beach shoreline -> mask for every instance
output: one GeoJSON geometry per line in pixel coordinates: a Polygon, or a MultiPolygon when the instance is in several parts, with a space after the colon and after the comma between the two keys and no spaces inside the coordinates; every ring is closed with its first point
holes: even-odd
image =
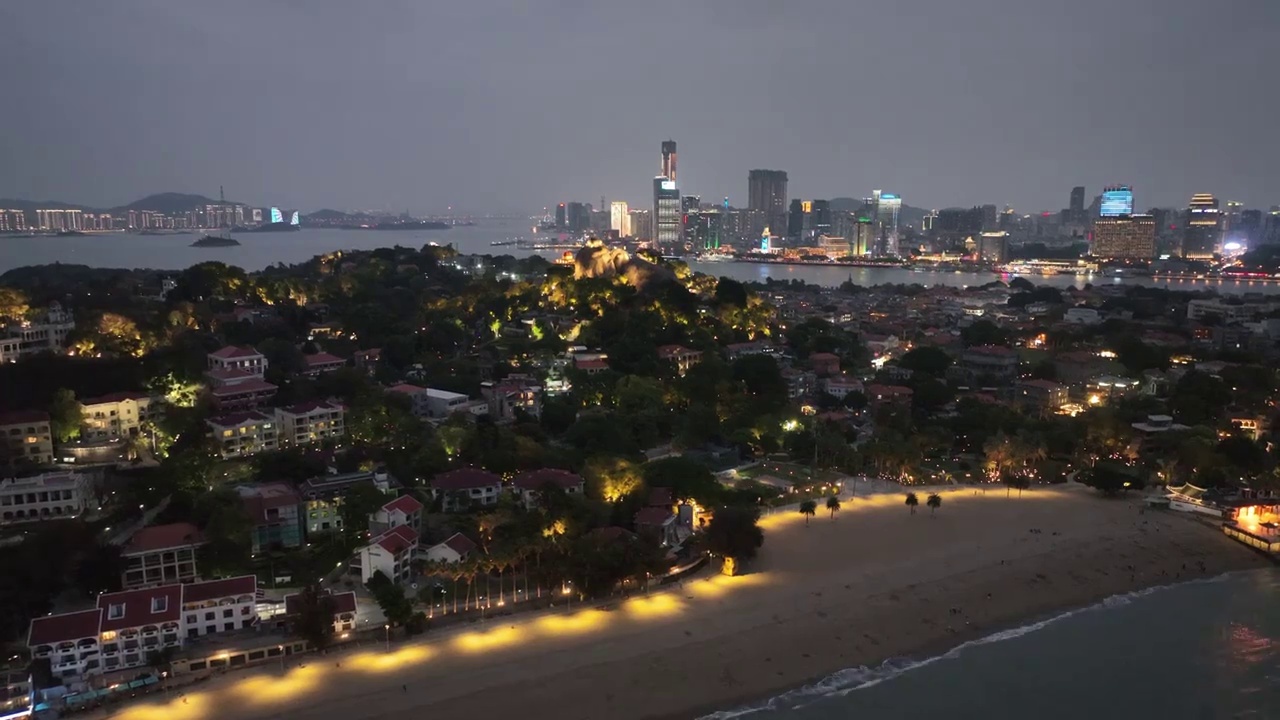
{"type": "Polygon", "coordinates": [[[928,659],[974,640],[1097,603],[1109,597],[1265,565],[1267,561],[1204,523],[1171,513],[1144,511],[1140,498],[1105,499],[1082,488],[1054,488],[1006,498],[1003,489],[983,493],[967,489],[944,492],[942,509],[909,513],[899,493],[849,499],[834,519],[822,513],[807,523],[797,512],[765,517],[766,544],[747,575],[733,579],[709,575],[602,607],[508,616],[394,645],[390,651],[360,650],[304,659],[306,666],[287,670],[259,668],[217,677],[191,689],[184,702],[149,702],[116,710],[112,717],[125,719],[204,720],[234,702],[242,718],[384,718],[415,712],[441,718],[520,716],[529,718],[647,720],[701,717],[759,703],[856,667],[878,668],[886,658],[928,659]]]}

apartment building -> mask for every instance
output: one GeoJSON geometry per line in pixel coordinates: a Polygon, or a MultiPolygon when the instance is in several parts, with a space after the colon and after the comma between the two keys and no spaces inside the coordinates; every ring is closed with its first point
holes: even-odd
{"type": "Polygon", "coordinates": [[[304,541],[302,514],[302,500],[295,490],[286,483],[277,482],[237,488],[253,526],[252,536],[252,553],[256,555],[262,552],[274,549],[300,547],[304,541]]]}
{"type": "Polygon", "coordinates": [[[39,465],[47,465],[53,463],[53,447],[50,418],[47,413],[40,411],[19,411],[0,414],[0,440],[5,446],[5,452],[0,458],[0,465],[5,464],[15,466],[24,464],[39,465]]]}
{"type": "Polygon", "coordinates": [[[337,440],[345,434],[345,407],[336,402],[309,402],[276,409],[276,418],[278,422],[278,439],[281,447],[291,447],[308,445],[326,440],[337,440]]]}
{"type": "Polygon", "coordinates": [[[51,304],[44,313],[34,319],[10,324],[0,329],[0,362],[15,362],[22,357],[44,352],[60,353],[65,349],[67,337],[75,327],[74,317],[71,312],[65,310],[56,302],[51,304]]]}
{"type": "Polygon", "coordinates": [[[130,589],[178,583],[190,583],[197,579],[196,551],[205,542],[197,528],[192,523],[174,523],[142,528],[131,537],[121,552],[124,571],[121,585],[126,589],[130,589]]]}
{"type": "Polygon", "coordinates": [[[85,420],[81,433],[81,439],[87,441],[100,441],[137,435],[141,432],[143,423],[157,420],[163,409],[163,400],[140,392],[120,392],[78,401],[85,420]]]}
{"type": "Polygon", "coordinates": [[[305,515],[305,529],[307,537],[331,531],[341,531],[343,527],[341,508],[343,497],[352,487],[362,484],[370,484],[384,494],[389,494],[401,485],[395,478],[384,472],[355,472],[342,474],[333,474],[310,478],[299,486],[298,492],[303,504],[303,511],[305,515]]]}
{"type": "Polygon", "coordinates": [[[218,445],[220,454],[223,459],[246,457],[262,452],[276,450],[279,446],[277,423],[274,416],[255,411],[249,411],[218,416],[205,421],[213,438],[218,445]]]}
{"type": "Polygon", "coordinates": [[[89,476],[70,472],[56,472],[21,478],[0,479],[0,525],[4,525],[52,519],[74,518],[98,508],[93,482],[89,476]]]}

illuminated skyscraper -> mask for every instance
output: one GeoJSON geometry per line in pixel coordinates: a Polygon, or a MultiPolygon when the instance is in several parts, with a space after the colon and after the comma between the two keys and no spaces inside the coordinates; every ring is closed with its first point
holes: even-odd
{"type": "Polygon", "coordinates": [[[610,229],[617,232],[620,237],[631,237],[631,225],[628,204],[624,201],[615,201],[610,204],[610,229]]]}
{"type": "Polygon", "coordinates": [[[787,193],[788,177],[785,171],[757,169],[749,171],[748,208],[761,227],[750,229],[750,234],[757,237],[766,225],[774,233],[780,234],[788,228],[787,217],[787,193]]]}
{"type": "Polygon", "coordinates": [[[898,226],[899,216],[903,200],[896,194],[875,190],[869,202],[875,213],[875,220],[878,226],[879,240],[879,248],[876,254],[886,256],[898,256],[898,226]]]}
{"type": "Polygon", "coordinates": [[[1124,185],[1105,187],[1100,200],[1099,217],[1109,217],[1128,216],[1133,214],[1134,206],[1134,197],[1131,187],[1124,185]]]}
{"type": "Polygon", "coordinates": [[[672,140],[668,140],[663,142],[661,146],[661,160],[660,175],[674,183],[677,181],[676,173],[677,169],[677,161],[676,142],[672,140]]]}
{"type": "Polygon", "coordinates": [[[1218,200],[1211,194],[1202,193],[1193,195],[1186,212],[1185,230],[1183,242],[1182,257],[1192,259],[1210,259],[1219,249],[1222,237],[1223,219],[1218,200]]]}
{"type": "Polygon", "coordinates": [[[988,262],[997,264],[1006,262],[1008,258],[1008,249],[1009,233],[1002,231],[983,232],[979,235],[975,259],[981,262],[988,262]]]}
{"type": "Polygon", "coordinates": [[[1101,216],[1093,222],[1093,240],[1090,253],[1097,258],[1115,259],[1151,260],[1155,255],[1156,247],[1156,220],[1150,215],[1124,215],[1122,216],[1101,216]]]}
{"type": "Polygon", "coordinates": [[[654,177],[653,190],[654,209],[653,214],[653,232],[652,239],[662,248],[673,248],[681,242],[681,197],[675,182],[663,176],[654,177]]]}

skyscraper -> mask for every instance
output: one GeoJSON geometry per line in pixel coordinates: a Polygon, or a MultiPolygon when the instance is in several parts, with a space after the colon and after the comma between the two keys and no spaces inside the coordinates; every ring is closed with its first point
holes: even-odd
{"type": "Polygon", "coordinates": [[[653,231],[652,238],[660,248],[673,248],[681,241],[681,197],[675,182],[663,176],[654,177],[653,190],[654,205],[653,216],[653,231]]]}
{"type": "Polygon", "coordinates": [[[1193,195],[1186,212],[1185,229],[1182,252],[1183,258],[1198,259],[1211,259],[1217,250],[1222,238],[1223,220],[1218,200],[1212,194],[1201,193],[1193,195]]]}
{"type": "Polygon", "coordinates": [[[981,262],[1002,263],[1006,262],[1008,258],[1008,249],[1009,233],[1002,231],[982,232],[979,236],[976,251],[976,259],[981,262]]]}
{"type": "Polygon", "coordinates": [[[758,216],[761,228],[750,228],[751,235],[758,236],[765,226],[769,227],[774,234],[781,234],[787,227],[787,191],[788,177],[786,171],[757,169],[749,171],[748,209],[754,211],[753,216],[758,216]]]}
{"type": "Polygon", "coordinates": [[[631,225],[628,204],[624,201],[613,201],[610,205],[610,229],[617,232],[620,237],[631,237],[631,225]]]}
{"type": "Polygon", "coordinates": [[[555,227],[558,229],[563,229],[567,228],[567,212],[565,203],[561,202],[557,206],[555,214],[555,227]]]}
{"type": "Polygon", "coordinates": [[[892,193],[886,193],[880,190],[874,190],[869,203],[874,209],[879,233],[879,248],[876,254],[886,256],[898,256],[898,221],[902,203],[900,196],[892,193]]]}
{"type": "Polygon", "coordinates": [[[661,143],[661,158],[660,175],[674,183],[677,181],[676,173],[677,167],[677,161],[676,142],[672,140],[668,140],[661,143]]]}
{"type": "MultiPolygon", "coordinates": [[[[786,237],[794,241],[799,240],[803,234],[805,223],[805,203],[799,199],[791,199],[787,215],[787,221],[785,227],[785,233],[786,237]]],[[[772,227],[775,232],[779,232],[784,229],[780,227],[772,227]]]]}
{"type": "Polygon", "coordinates": [[[1151,260],[1156,254],[1156,221],[1151,215],[1123,215],[1111,216],[1103,215],[1093,222],[1093,240],[1090,253],[1097,258],[1114,259],[1151,260]]]}
{"type": "Polygon", "coordinates": [[[812,200],[810,219],[810,226],[812,231],[815,236],[826,234],[830,234],[832,227],[832,217],[830,207],[830,202],[827,200],[812,200]]]}
{"type": "Polygon", "coordinates": [[[1070,195],[1067,222],[1082,223],[1085,219],[1085,186],[1076,186],[1072,188],[1070,195]]]}

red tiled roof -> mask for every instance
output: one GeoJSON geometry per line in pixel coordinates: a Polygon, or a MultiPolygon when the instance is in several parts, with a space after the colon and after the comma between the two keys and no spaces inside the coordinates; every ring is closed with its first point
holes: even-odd
{"type": "Polygon", "coordinates": [[[101,631],[109,631],[179,621],[182,611],[181,606],[183,591],[183,585],[173,584],[159,587],[110,593],[105,593],[99,596],[97,605],[102,612],[101,631]],[[123,605],[123,613],[120,617],[112,618],[111,607],[123,605]],[[157,600],[161,601],[161,609],[153,611],[157,600]]]}
{"type": "Polygon", "coordinates": [[[389,511],[399,511],[407,515],[412,513],[421,511],[423,507],[422,503],[412,496],[405,494],[385,504],[382,509],[389,511]]]}
{"type": "Polygon", "coordinates": [[[262,413],[253,411],[238,413],[232,413],[218,416],[211,418],[207,421],[209,424],[224,428],[235,427],[249,423],[260,422],[271,422],[272,418],[262,413]]]}
{"type": "Polygon", "coordinates": [[[203,544],[203,540],[196,526],[190,523],[173,523],[157,526],[145,527],[133,534],[121,554],[130,555],[158,551],[173,548],[203,544]]]}
{"type": "Polygon", "coordinates": [[[242,496],[245,507],[251,518],[257,523],[268,523],[267,510],[301,504],[301,498],[292,487],[284,483],[277,482],[254,486],[252,494],[242,496]]]}
{"type": "Polygon", "coordinates": [[[183,586],[182,603],[202,602],[225,597],[251,596],[255,595],[257,587],[257,576],[248,575],[238,577],[191,583],[183,586]]]}
{"type": "Polygon", "coordinates": [[[377,544],[393,555],[397,555],[417,545],[417,535],[412,528],[405,525],[399,525],[386,531],[373,540],[373,544],[377,544]]]}
{"type": "Polygon", "coordinates": [[[448,547],[459,555],[464,557],[476,548],[478,545],[461,533],[456,533],[441,543],[448,547]]]}
{"type": "Polygon", "coordinates": [[[257,350],[251,347],[240,347],[229,345],[209,354],[220,359],[247,358],[261,355],[257,350]]]}
{"type": "Polygon", "coordinates": [[[319,410],[330,411],[340,410],[344,407],[337,402],[319,401],[311,401],[280,408],[284,412],[297,415],[305,414],[319,410]]]}
{"type": "Polygon", "coordinates": [[[54,645],[64,642],[71,642],[87,638],[97,638],[103,612],[97,608],[31,619],[27,646],[32,647],[40,645],[54,645]]]}
{"type": "Polygon", "coordinates": [[[548,485],[553,485],[565,489],[577,487],[584,482],[582,477],[566,470],[553,468],[543,468],[537,470],[529,471],[516,476],[513,481],[514,485],[524,490],[538,490],[548,485]]]}
{"type": "Polygon", "coordinates": [[[90,398],[80,399],[80,404],[86,406],[109,403],[116,403],[127,400],[135,400],[148,399],[150,396],[146,393],[134,391],[123,391],[121,392],[109,393],[101,396],[90,398]]]}
{"type": "Polygon", "coordinates": [[[388,388],[388,392],[394,392],[406,394],[416,394],[425,391],[425,388],[407,383],[402,383],[388,388]]]}
{"type": "Polygon", "coordinates": [[[651,489],[648,497],[647,504],[652,507],[657,507],[670,508],[674,503],[674,497],[671,489],[666,487],[656,487],[651,489]]]}
{"type": "Polygon", "coordinates": [[[607,360],[601,359],[593,359],[589,360],[575,360],[575,368],[586,370],[597,369],[608,369],[609,367],[607,360]]]}
{"type": "Polygon", "coordinates": [[[1034,387],[1048,391],[1056,391],[1064,389],[1066,387],[1055,382],[1043,379],[1031,379],[1020,382],[1024,386],[1034,387]]]}
{"type": "Polygon", "coordinates": [[[304,356],[305,363],[310,367],[333,364],[345,364],[345,359],[323,352],[304,356]]]}
{"type": "Polygon", "coordinates": [[[866,394],[870,396],[906,396],[914,394],[911,388],[902,386],[874,384],[866,387],[866,394]]]}
{"type": "Polygon", "coordinates": [[[676,517],[669,508],[655,507],[647,507],[638,511],[634,517],[634,522],[636,526],[643,526],[660,527],[676,517]]]}
{"type": "Polygon", "coordinates": [[[443,473],[435,476],[430,483],[432,488],[440,490],[461,490],[501,485],[501,478],[496,474],[476,468],[463,468],[443,473]]]}
{"type": "Polygon", "coordinates": [[[16,411],[0,414],[0,426],[5,425],[11,425],[23,423],[49,422],[50,418],[47,412],[32,410],[25,411],[16,411]]]}

